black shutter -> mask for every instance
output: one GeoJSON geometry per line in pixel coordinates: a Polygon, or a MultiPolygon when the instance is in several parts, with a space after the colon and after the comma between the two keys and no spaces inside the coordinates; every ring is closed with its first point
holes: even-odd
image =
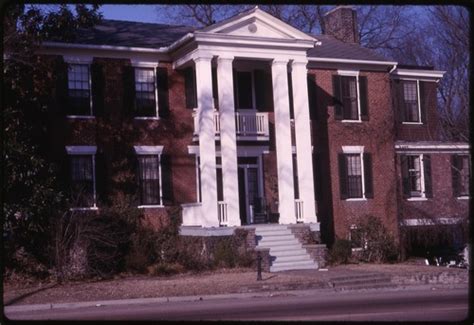
{"type": "Polygon", "coordinates": [[[314,175],[313,174],[314,179],[315,197],[316,201],[321,201],[322,197],[322,179],[321,174],[322,176],[321,169],[321,154],[319,153],[314,153],[313,167],[314,175]]]}
{"type": "Polygon", "coordinates": [[[214,108],[217,109],[219,108],[218,91],[218,87],[217,68],[212,67],[212,92],[213,96],[214,108]]]}
{"type": "Polygon", "coordinates": [[[157,84],[158,96],[158,106],[159,116],[164,118],[168,118],[170,116],[169,97],[168,74],[168,68],[160,67],[156,69],[157,84]]]}
{"type": "Polygon", "coordinates": [[[264,101],[264,107],[266,112],[272,111],[274,107],[273,106],[273,87],[272,76],[270,72],[265,72],[264,70],[263,74],[264,86],[264,91],[265,97],[264,95],[265,100],[264,101]]]}
{"type": "Polygon", "coordinates": [[[367,77],[365,76],[360,76],[359,78],[359,82],[360,102],[360,106],[361,104],[360,110],[361,116],[361,120],[368,121],[369,119],[369,114],[368,109],[369,111],[368,102],[368,92],[367,77]]]}
{"type": "Polygon", "coordinates": [[[124,107],[124,111],[125,115],[134,116],[135,114],[135,72],[133,66],[123,66],[123,81],[124,107]]]}
{"type": "Polygon", "coordinates": [[[56,113],[59,113],[63,115],[67,114],[69,110],[68,103],[68,64],[64,61],[62,57],[60,57],[55,61],[56,84],[56,103],[55,107],[56,109],[56,113]]]}
{"type": "Polygon", "coordinates": [[[173,205],[174,203],[173,189],[172,178],[172,160],[170,155],[166,154],[162,154],[160,157],[161,166],[162,170],[161,172],[162,182],[161,187],[162,185],[162,193],[163,197],[162,204],[165,205],[173,205]]]}
{"type": "Polygon", "coordinates": [[[407,120],[406,115],[403,87],[403,82],[400,80],[395,80],[395,84],[396,104],[396,116],[398,117],[399,123],[403,122],[407,120]]]}
{"type": "Polygon", "coordinates": [[[104,153],[98,151],[95,157],[95,171],[96,193],[96,201],[99,206],[105,203],[107,199],[106,186],[108,179],[108,175],[107,171],[108,171],[106,164],[106,158],[104,153]]]}
{"type": "Polygon", "coordinates": [[[346,158],[344,154],[340,153],[341,154],[338,154],[339,177],[340,185],[340,195],[341,199],[346,199],[348,195],[347,192],[347,173],[346,162],[346,158]]]}
{"type": "MultiPolygon", "coordinates": [[[[237,76],[237,72],[234,68],[233,70],[233,83],[234,101],[234,109],[236,110],[239,108],[238,97],[237,76]]],[[[258,107],[258,104],[257,105],[258,107]]]]}
{"type": "Polygon", "coordinates": [[[400,158],[401,169],[402,179],[402,184],[403,194],[405,198],[410,197],[410,188],[409,173],[408,168],[409,170],[408,161],[408,156],[404,155],[401,155],[400,158]]]}
{"type": "Polygon", "coordinates": [[[288,73],[287,76],[288,91],[289,97],[289,105],[290,115],[290,119],[294,119],[294,110],[293,93],[292,82],[291,73],[288,73]]]}
{"type": "Polygon", "coordinates": [[[452,184],[453,192],[454,197],[458,197],[460,194],[460,171],[462,167],[461,165],[463,160],[458,158],[460,157],[456,155],[452,155],[451,158],[452,184]]]}
{"type": "Polygon", "coordinates": [[[425,195],[428,199],[433,197],[432,188],[431,167],[431,160],[429,155],[423,155],[423,167],[424,171],[425,189],[425,195]]]}
{"type": "Polygon", "coordinates": [[[191,109],[193,109],[197,107],[197,96],[196,92],[195,75],[194,70],[191,66],[190,68],[188,68],[184,71],[185,77],[185,90],[186,108],[191,109]]]}
{"type": "Polygon", "coordinates": [[[308,74],[307,77],[308,95],[309,105],[310,119],[313,120],[318,120],[318,115],[317,98],[316,77],[314,74],[308,74]]]}
{"type": "Polygon", "coordinates": [[[92,95],[93,115],[98,116],[104,116],[104,103],[105,83],[105,79],[102,65],[96,62],[91,65],[91,73],[92,87],[91,91],[92,95]]]}
{"type": "Polygon", "coordinates": [[[374,196],[373,186],[372,165],[372,158],[370,153],[364,153],[363,155],[364,171],[364,177],[365,193],[365,197],[368,198],[373,198],[374,196]]]}
{"type": "Polygon", "coordinates": [[[259,111],[262,111],[268,108],[266,106],[265,95],[265,80],[264,71],[260,69],[258,69],[254,71],[255,92],[256,100],[256,106],[259,111]]]}
{"type": "Polygon", "coordinates": [[[421,121],[424,124],[426,124],[426,118],[427,108],[429,100],[430,92],[428,87],[429,87],[426,83],[426,82],[419,81],[420,101],[421,121]]]}
{"type": "Polygon", "coordinates": [[[342,120],[343,118],[343,105],[342,101],[341,84],[341,77],[337,75],[333,75],[333,92],[334,108],[335,110],[334,115],[336,120],[342,120]]]}

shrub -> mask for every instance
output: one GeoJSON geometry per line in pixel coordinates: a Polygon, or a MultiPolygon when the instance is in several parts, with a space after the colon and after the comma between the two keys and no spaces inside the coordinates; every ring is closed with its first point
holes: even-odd
{"type": "Polygon", "coordinates": [[[336,239],[334,243],[329,252],[329,257],[328,262],[331,264],[346,264],[349,260],[352,254],[351,243],[349,240],[340,239],[336,239]]]}
{"type": "Polygon", "coordinates": [[[379,218],[371,215],[364,215],[356,222],[356,227],[360,234],[364,245],[360,254],[361,259],[366,262],[375,262],[377,263],[393,261],[397,259],[397,248],[394,240],[379,218]]]}

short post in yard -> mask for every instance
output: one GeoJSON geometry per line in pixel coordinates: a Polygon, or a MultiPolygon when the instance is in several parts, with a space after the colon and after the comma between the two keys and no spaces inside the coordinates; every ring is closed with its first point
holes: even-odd
{"type": "Polygon", "coordinates": [[[262,265],[261,266],[262,259],[260,251],[257,251],[257,281],[261,281],[262,280],[262,276],[261,272],[263,270],[261,269],[262,265]]]}

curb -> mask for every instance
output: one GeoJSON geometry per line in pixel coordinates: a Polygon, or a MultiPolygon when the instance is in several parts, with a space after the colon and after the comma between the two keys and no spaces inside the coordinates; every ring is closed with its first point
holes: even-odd
{"type": "MultiPolygon", "coordinates": [[[[57,303],[11,306],[4,307],[4,312],[17,313],[57,309],[71,309],[93,307],[100,307],[126,305],[139,305],[174,302],[185,302],[221,299],[242,299],[251,298],[274,297],[289,295],[292,296],[303,296],[315,294],[330,293],[345,294],[362,290],[367,291],[380,291],[380,289],[367,288],[365,289],[337,291],[332,288],[318,288],[318,289],[270,291],[240,293],[209,295],[182,296],[149,298],[143,298],[108,300],[68,303],[57,303]]],[[[425,284],[421,285],[398,285],[392,288],[385,288],[386,291],[411,290],[429,290],[458,289],[467,288],[467,284],[448,285],[436,284],[425,284]]]]}

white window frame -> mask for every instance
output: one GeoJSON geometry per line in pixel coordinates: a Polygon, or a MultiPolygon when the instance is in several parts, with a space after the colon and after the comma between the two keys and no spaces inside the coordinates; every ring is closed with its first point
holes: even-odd
{"type": "MultiPolygon", "coordinates": [[[[95,119],[93,107],[92,90],[91,66],[92,62],[92,57],[88,56],[63,56],[63,60],[64,60],[68,67],[68,78],[69,76],[69,67],[72,65],[88,65],[89,99],[89,115],[66,115],[66,118],[71,119],[95,119]]],[[[68,91],[69,89],[69,82],[68,84],[68,91]]]]}
{"type": "MultiPolygon", "coordinates": [[[[363,241],[363,248],[362,246],[358,247],[351,247],[351,249],[353,252],[356,251],[363,251],[363,250],[368,248],[368,243],[366,239],[364,238],[360,239],[363,241]]],[[[350,227],[349,234],[349,241],[353,242],[352,241],[352,230],[356,230],[359,228],[354,224],[353,223],[350,227]]]]}
{"type": "Polygon", "coordinates": [[[69,156],[78,155],[90,155],[92,160],[92,166],[93,188],[93,202],[94,202],[92,207],[74,207],[70,208],[70,211],[79,211],[98,210],[97,204],[96,189],[96,173],[95,158],[97,150],[97,146],[66,146],[66,151],[69,156]]]}
{"type": "Polygon", "coordinates": [[[406,154],[406,156],[417,156],[419,157],[420,165],[420,182],[421,196],[417,197],[409,197],[405,199],[408,201],[426,201],[427,199],[425,191],[425,184],[424,165],[424,156],[421,152],[421,154],[409,153],[411,154],[406,154]]]}
{"type": "Polygon", "coordinates": [[[364,146],[342,146],[342,151],[344,155],[353,154],[359,154],[360,164],[361,162],[361,167],[362,197],[358,198],[346,198],[345,201],[367,201],[367,199],[365,195],[365,178],[364,161],[363,157],[364,151],[364,146]]]}
{"type": "MultiPolygon", "coordinates": [[[[157,80],[156,69],[158,66],[158,62],[142,61],[132,60],[131,62],[134,69],[134,75],[137,68],[138,69],[153,69],[154,80],[155,102],[155,116],[135,116],[134,119],[137,120],[159,120],[159,114],[158,95],[157,80]]],[[[135,85],[134,83],[134,87],[136,87],[135,85]]]]}
{"type": "MultiPolygon", "coordinates": [[[[417,98],[418,116],[418,122],[414,122],[402,121],[402,124],[411,125],[423,125],[423,123],[421,117],[421,109],[420,92],[420,88],[419,84],[420,80],[418,79],[415,80],[411,79],[400,79],[402,83],[406,81],[416,81],[417,98]]],[[[404,95],[403,93],[403,101],[405,100],[404,95]]],[[[402,108],[405,109],[405,107],[402,108]]]]}
{"type": "Polygon", "coordinates": [[[134,147],[134,151],[137,156],[144,155],[158,155],[158,169],[159,185],[160,183],[159,190],[159,204],[149,205],[143,205],[141,204],[136,207],[143,209],[150,208],[164,208],[163,201],[163,197],[162,190],[163,186],[162,181],[162,175],[161,156],[163,149],[163,145],[157,146],[142,146],[138,145],[134,147]]]}
{"type": "MultiPolygon", "coordinates": [[[[360,93],[359,72],[359,70],[337,70],[337,75],[342,76],[356,77],[356,83],[357,101],[358,119],[353,120],[351,119],[342,119],[341,122],[348,123],[362,123],[361,114],[360,93]]],[[[341,91],[342,93],[342,88],[341,91]]]]}
{"type": "MultiPolygon", "coordinates": [[[[467,167],[469,171],[469,176],[468,183],[469,183],[471,176],[472,178],[471,171],[471,156],[468,154],[455,154],[459,157],[467,157],[469,166],[467,167]]],[[[457,198],[455,199],[462,200],[468,200],[470,199],[470,195],[460,195],[455,197],[457,198]]],[[[463,170],[464,168],[464,163],[463,165],[463,170]]],[[[470,184],[467,185],[470,186],[470,184]]]]}

